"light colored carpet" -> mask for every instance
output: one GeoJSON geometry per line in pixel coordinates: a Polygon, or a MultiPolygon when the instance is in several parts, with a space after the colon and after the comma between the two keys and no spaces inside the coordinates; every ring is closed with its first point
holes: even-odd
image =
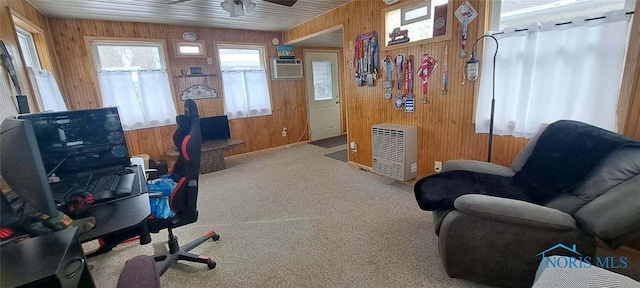
{"type": "MultiPolygon", "coordinates": [[[[201,176],[198,206],[200,217],[198,222],[173,230],[183,245],[213,228],[222,237],[218,242],[209,241],[191,251],[212,257],[219,265],[211,271],[204,264],[179,263],[168,270],[161,278],[162,287],[479,287],[480,285],[464,280],[450,279],[443,270],[437,251],[437,239],[432,230],[431,213],[420,210],[414,198],[412,187],[359,169],[324,156],[328,152],[343,150],[346,144],[328,149],[312,145],[301,145],[287,149],[227,159],[227,169],[201,176]]],[[[140,254],[151,254],[163,248],[166,234],[152,234],[153,243],[142,246],[136,243],[121,245],[111,252],[89,259],[89,264],[95,265],[91,273],[98,287],[115,287],[118,276],[126,260],[140,254]]],[[[93,242],[84,247],[89,249],[93,242]]]]}

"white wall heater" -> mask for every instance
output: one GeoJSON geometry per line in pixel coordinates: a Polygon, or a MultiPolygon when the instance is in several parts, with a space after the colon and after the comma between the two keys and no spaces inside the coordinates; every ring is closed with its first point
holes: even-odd
{"type": "Polygon", "coordinates": [[[373,170],[377,173],[391,177],[398,180],[405,181],[415,178],[417,174],[417,127],[404,125],[390,124],[381,124],[372,126],[373,170]]]}

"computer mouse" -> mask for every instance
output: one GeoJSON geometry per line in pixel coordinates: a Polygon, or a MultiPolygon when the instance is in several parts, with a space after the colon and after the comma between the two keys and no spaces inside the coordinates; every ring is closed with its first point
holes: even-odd
{"type": "Polygon", "coordinates": [[[77,215],[81,214],[87,210],[91,205],[94,202],[93,195],[89,192],[83,189],[75,189],[70,192],[66,194],[64,203],[65,213],[72,215],[77,215]]]}

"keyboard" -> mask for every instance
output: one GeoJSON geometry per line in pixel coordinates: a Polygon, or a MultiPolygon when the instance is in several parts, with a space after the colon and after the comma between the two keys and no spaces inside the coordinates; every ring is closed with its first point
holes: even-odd
{"type": "Polygon", "coordinates": [[[93,194],[98,194],[104,191],[115,191],[118,186],[120,176],[116,175],[107,175],[109,176],[104,176],[93,181],[89,185],[86,190],[93,194]]]}
{"type": "Polygon", "coordinates": [[[135,172],[122,175],[107,175],[96,179],[89,183],[86,190],[91,193],[94,199],[94,205],[99,204],[123,197],[134,196],[138,195],[140,193],[139,189],[134,189],[134,185],[136,178],[135,172]]]}

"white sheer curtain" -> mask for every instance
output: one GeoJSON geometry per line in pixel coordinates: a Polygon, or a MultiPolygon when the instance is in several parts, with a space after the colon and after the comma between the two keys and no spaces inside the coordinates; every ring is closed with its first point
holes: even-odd
{"type": "Polygon", "coordinates": [[[168,76],[166,71],[147,70],[140,70],[138,74],[141,103],[146,122],[146,127],[151,127],[162,126],[171,124],[175,124],[176,112],[170,86],[168,80],[168,76]]]}
{"type": "MultiPolygon", "coordinates": [[[[583,18],[573,18],[570,24],[558,25],[554,23],[534,24],[525,31],[517,32],[513,29],[505,29],[503,34],[495,35],[499,42],[499,48],[496,65],[495,97],[496,101],[494,131],[495,135],[510,135],[529,138],[537,133],[545,125],[561,119],[567,119],[580,121],[613,131],[617,130],[617,118],[616,113],[626,46],[628,37],[627,32],[630,17],[626,17],[623,10],[605,14],[605,19],[587,21],[583,18]]],[[[495,50],[494,41],[487,40],[485,46],[476,118],[476,133],[488,133],[492,92],[493,54],[495,50]]]]}
{"type": "Polygon", "coordinates": [[[55,79],[51,72],[44,70],[39,70],[28,66],[28,73],[30,78],[30,82],[32,83],[38,106],[40,111],[67,111],[67,108],[55,79]]]}
{"type": "Polygon", "coordinates": [[[122,124],[125,131],[146,128],[175,124],[175,118],[177,114],[175,109],[166,71],[149,71],[142,70],[138,71],[99,71],[99,77],[100,85],[103,102],[103,107],[115,106],[119,107],[119,111],[122,124]],[[136,82],[133,73],[137,73],[137,78],[138,90],[136,87],[136,82]]]}
{"type": "Polygon", "coordinates": [[[131,71],[99,71],[99,78],[102,98],[104,107],[109,107],[113,106],[118,107],[122,124],[125,131],[144,128],[145,123],[145,119],[142,112],[142,108],[137,96],[135,85],[131,71]]]}
{"type": "Polygon", "coordinates": [[[272,114],[265,70],[235,70],[233,71],[222,71],[224,92],[224,103],[225,111],[229,119],[268,115],[272,114]]]}

